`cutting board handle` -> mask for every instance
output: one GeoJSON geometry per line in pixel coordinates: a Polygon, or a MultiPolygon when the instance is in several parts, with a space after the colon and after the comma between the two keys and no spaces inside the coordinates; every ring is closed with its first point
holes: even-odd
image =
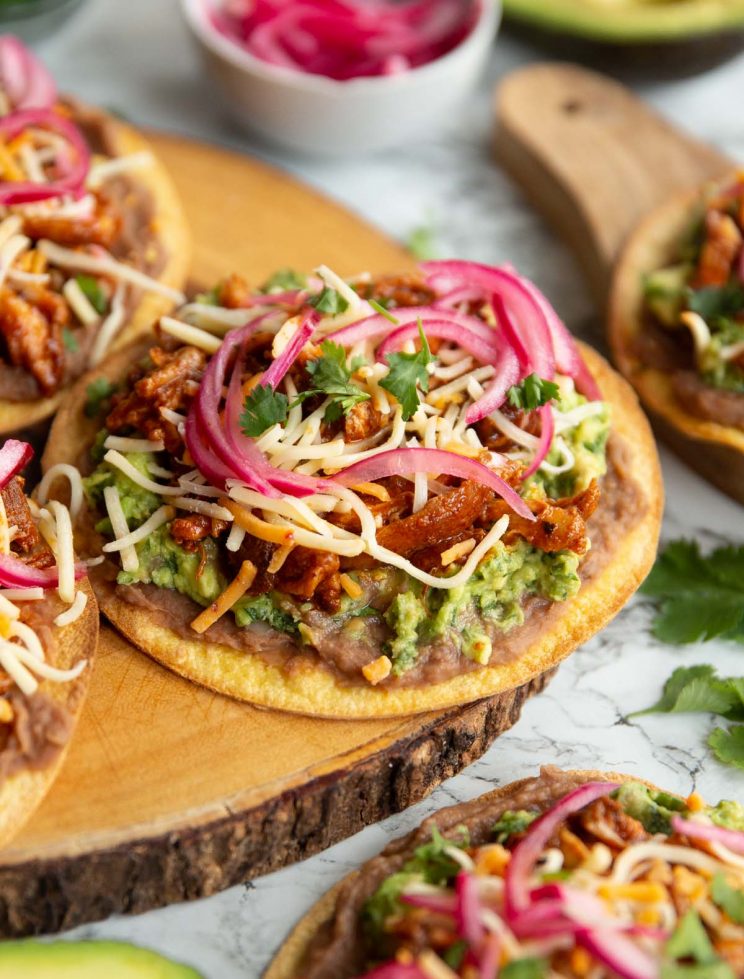
{"type": "Polygon", "coordinates": [[[719,152],[674,128],[623,86],[613,80],[571,64],[541,63],[511,73],[496,91],[496,155],[503,166],[521,186],[526,195],[575,250],[598,301],[604,309],[613,265],[627,236],[643,216],[674,194],[726,173],[733,163],[719,152]]]}

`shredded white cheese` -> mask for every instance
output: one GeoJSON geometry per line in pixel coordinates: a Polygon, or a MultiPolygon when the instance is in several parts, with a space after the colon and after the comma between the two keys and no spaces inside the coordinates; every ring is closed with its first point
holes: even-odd
{"type": "MultiPolygon", "coordinates": [[[[111,524],[114,535],[117,541],[126,539],[130,533],[129,528],[122,507],[118,491],[115,486],[106,486],[103,491],[104,501],[111,524]]],[[[139,566],[139,560],[134,546],[130,544],[124,547],[121,552],[121,561],[123,570],[130,572],[136,571],[139,566]]]]}
{"type": "Polygon", "coordinates": [[[132,171],[151,167],[154,162],[153,154],[146,150],[106,160],[96,160],[92,165],[88,174],[86,182],[87,188],[96,189],[106,181],[112,178],[132,171]]]}
{"type": "Polygon", "coordinates": [[[49,499],[49,493],[52,486],[58,478],[65,478],[69,481],[70,491],[70,502],[69,509],[73,522],[77,519],[83,503],[84,493],[81,475],[77,468],[69,464],[59,463],[50,468],[45,474],[35,492],[37,500],[43,507],[49,499]]]}
{"type": "Polygon", "coordinates": [[[73,269],[110,277],[162,295],[179,305],[184,303],[185,297],[181,291],[168,286],[138,270],[115,259],[108,253],[100,256],[62,247],[47,239],[41,239],[37,244],[37,248],[46,255],[51,263],[61,268],[73,269]]]}
{"type": "Polygon", "coordinates": [[[67,610],[59,614],[54,620],[54,624],[60,627],[65,627],[77,621],[83,614],[87,605],[88,597],[87,593],[82,591],[78,591],[72,604],[67,610]]]}
{"type": "Polygon", "coordinates": [[[184,343],[198,348],[210,354],[214,354],[220,348],[222,341],[219,337],[213,335],[205,330],[188,324],[169,316],[163,316],[160,320],[160,328],[163,332],[180,340],[184,343]]]}
{"type": "Polygon", "coordinates": [[[83,291],[76,279],[70,278],[65,283],[62,290],[63,294],[71,308],[81,323],[86,326],[91,326],[99,322],[102,318],[83,291]]]}

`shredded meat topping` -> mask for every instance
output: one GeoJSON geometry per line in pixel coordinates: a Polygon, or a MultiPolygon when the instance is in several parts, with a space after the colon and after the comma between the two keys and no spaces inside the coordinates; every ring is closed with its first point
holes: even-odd
{"type": "Polygon", "coordinates": [[[366,299],[376,298],[389,301],[392,306],[403,307],[429,305],[435,298],[435,292],[424,283],[420,277],[413,275],[399,275],[397,276],[382,276],[369,281],[355,284],[355,289],[359,295],[366,299]]]}
{"type": "Polygon", "coordinates": [[[129,393],[114,396],[112,409],[106,420],[106,427],[110,432],[131,431],[141,432],[152,440],[162,440],[170,453],[176,454],[180,451],[182,440],[176,425],[161,416],[161,409],[165,408],[182,413],[186,412],[191,404],[206,365],[206,355],[195,347],[185,346],[171,352],[159,347],[153,348],[149,354],[155,368],[135,380],[132,389],[129,393]]]}
{"type": "Polygon", "coordinates": [[[227,308],[242,308],[251,305],[253,293],[246,280],[241,276],[237,274],[230,274],[226,279],[221,282],[218,288],[218,304],[227,308]]]}
{"type": "Polygon", "coordinates": [[[0,339],[4,340],[10,363],[27,371],[36,381],[42,393],[47,396],[54,394],[62,382],[64,371],[64,347],[62,337],[62,329],[69,321],[69,310],[63,298],[44,289],[31,289],[24,295],[6,287],[0,290],[0,339]]]}
{"type": "Polygon", "coordinates": [[[13,530],[11,545],[12,551],[23,556],[24,562],[34,567],[42,569],[50,567],[55,563],[53,555],[40,535],[36,525],[33,520],[24,488],[24,479],[16,475],[0,492],[8,523],[13,530]]]}
{"type": "Polygon", "coordinates": [[[346,415],[344,421],[344,437],[346,442],[353,442],[368,438],[376,434],[383,426],[384,416],[373,404],[371,400],[355,404],[346,415]]]}
{"type": "Polygon", "coordinates": [[[217,538],[228,529],[229,523],[223,520],[195,513],[173,519],[170,528],[171,535],[176,542],[187,550],[195,550],[198,544],[208,537],[217,538]]]}
{"type": "Polygon", "coordinates": [[[59,216],[52,213],[46,214],[38,213],[24,215],[23,233],[35,240],[45,238],[65,247],[75,247],[94,244],[109,249],[119,237],[122,224],[121,217],[108,202],[99,197],[93,214],[86,218],[75,218],[59,216]]]}
{"type": "Polygon", "coordinates": [[[459,487],[432,499],[417,513],[381,528],[377,536],[380,545],[402,556],[408,556],[423,548],[438,544],[453,537],[470,527],[480,515],[486,503],[493,495],[491,490],[473,481],[466,481],[459,487]]]}
{"type": "Polygon", "coordinates": [[[640,822],[626,813],[621,804],[615,799],[605,797],[595,801],[581,811],[578,821],[581,828],[595,838],[617,849],[623,849],[630,843],[648,839],[648,834],[640,822]]]}
{"type": "Polygon", "coordinates": [[[722,286],[727,283],[731,274],[733,264],[742,246],[742,234],[732,217],[717,210],[711,210],[706,213],[705,224],[705,238],[699,259],[693,282],[694,287],[722,286]]]}
{"type": "Polygon", "coordinates": [[[495,499],[489,503],[485,511],[485,521],[491,524],[507,513],[510,517],[510,524],[503,540],[508,544],[521,537],[540,550],[553,554],[567,548],[581,554],[585,554],[589,546],[587,534],[586,521],[599,504],[600,492],[598,484],[595,479],[587,489],[573,498],[551,502],[533,501],[528,504],[537,519],[531,522],[512,512],[503,500],[495,499]]]}
{"type": "Polygon", "coordinates": [[[302,599],[318,598],[327,610],[332,611],[337,608],[341,590],[339,579],[340,562],[338,555],[325,552],[316,551],[303,547],[296,547],[291,553],[277,576],[279,588],[287,593],[302,599]]]}

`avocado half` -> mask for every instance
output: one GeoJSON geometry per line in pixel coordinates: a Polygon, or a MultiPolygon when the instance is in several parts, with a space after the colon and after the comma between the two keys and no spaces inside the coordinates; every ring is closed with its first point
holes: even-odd
{"type": "Polygon", "coordinates": [[[504,12],[509,17],[548,30],[616,44],[635,43],[661,43],[690,39],[744,29],[744,0],[503,0],[504,12]]]}
{"type": "Polygon", "coordinates": [[[189,967],[169,960],[152,951],[125,943],[110,941],[57,942],[45,943],[34,941],[0,942],[0,979],[187,979],[203,979],[200,973],[189,967]]]}

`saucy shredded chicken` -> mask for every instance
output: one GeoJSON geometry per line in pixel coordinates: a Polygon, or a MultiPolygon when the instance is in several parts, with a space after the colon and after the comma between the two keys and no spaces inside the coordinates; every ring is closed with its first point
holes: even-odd
{"type": "Polygon", "coordinates": [[[4,340],[10,364],[25,370],[34,378],[43,394],[49,396],[57,392],[64,375],[64,350],[62,330],[69,320],[69,308],[61,296],[43,289],[30,289],[25,295],[5,286],[0,291],[0,340],[4,340]]]}

